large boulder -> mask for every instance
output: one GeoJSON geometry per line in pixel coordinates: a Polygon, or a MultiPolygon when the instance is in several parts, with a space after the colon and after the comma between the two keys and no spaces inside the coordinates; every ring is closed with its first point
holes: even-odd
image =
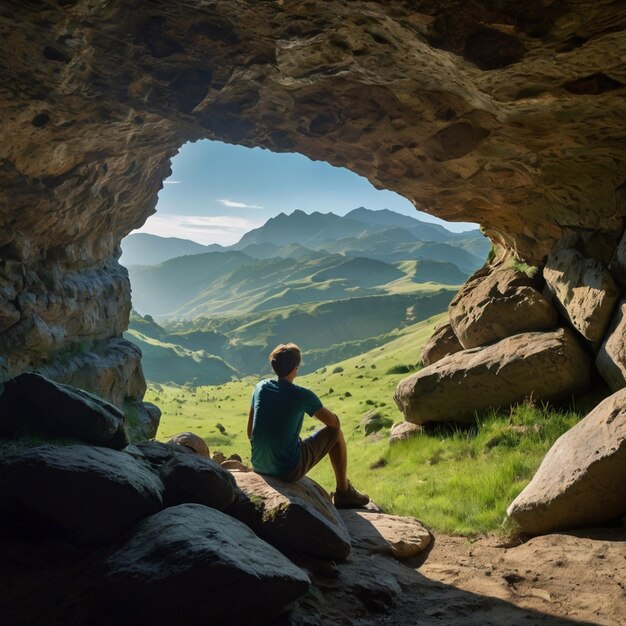
{"type": "Polygon", "coordinates": [[[240,624],[253,625],[270,623],[294,601],[308,590],[310,582],[306,574],[271,546],[257,537],[243,524],[213,509],[195,504],[186,504],[164,510],[142,521],[119,548],[105,561],[106,577],[96,609],[98,616],[105,615],[106,623],[127,625],[184,624],[188,626],[212,624],[240,624]]]}
{"type": "Polygon", "coordinates": [[[32,373],[25,373],[5,383],[4,392],[0,397],[0,436],[14,438],[31,435],[47,437],[76,439],[89,444],[120,449],[124,447],[128,442],[124,424],[124,414],[115,406],[87,392],[62,384],[54,382],[38,374],[32,373]]]}
{"type": "Polygon", "coordinates": [[[346,525],[351,537],[353,547],[358,547],[373,553],[390,554],[399,560],[413,556],[426,549],[431,543],[432,537],[429,531],[415,518],[390,515],[374,511],[364,510],[347,509],[339,511],[346,525]]]}
{"type": "Polygon", "coordinates": [[[465,284],[449,305],[450,324],[462,347],[468,349],[492,343],[513,335],[524,332],[547,330],[555,326],[558,318],[557,312],[547,299],[532,286],[532,281],[524,272],[514,269],[497,269],[486,275],[483,269],[465,284]]]}
{"type": "Polygon", "coordinates": [[[428,366],[451,354],[461,351],[463,347],[456,336],[450,324],[448,323],[438,327],[430,338],[422,348],[421,357],[422,366],[428,366]]]}
{"type": "Polygon", "coordinates": [[[595,347],[599,345],[610,322],[619,296],[619,291],[611,274],[600,261],[583,256],[578,250],[568,248],[555,251],[549,255],[544,270],[544,276],[546,283],[546,291],[551,295],[560,311],[572,325],[578,331],[595,347]]]}
{"type": "Polygon", "coordinates": [[[257,535],[269,543],[282,550],[310,555],[325,559],[338,561],[347,558],[350,552],[350,537],[343,521],[323,488],[308,477],[289,483],[276,478],[251,472],[232,471],[241,493],[237,494],[234,503],[227,509],[227,513],[247,524],[257,535]]]}
{"type": "Polygon", "coordinates": [[[626,513],[626,390],[621,390],[606,399],[574,427],[560,437],[548,452],[537,472],[529,484],[509,507],[507,513],[523,532],[533,535],[600,524],[626,513]]]}
{"type": "Polygon", "coordinates": [[[110,449],[80,445],[44,445],[35,447],[10,446],[0,450],[0,524],[10,531],[35,536],[54,536],[79,544],[110,541],[115,539],[136,522],[162,508],[163,483],[148,467],[128,454],[110,449]]]}
{"type": "Polygon", "coordinates": [[[626,299],[623,299],[619,304],[613,321],[600,348],[596,357],[596,366],[603,379],[607,382],[612,391],[616,391],[626,386],[626,299]]]}
{"type": "Polygon", "coordinates": [[[222,510],[228,507],[233,501],[235,497],[235,481],[229,472],[209,458],[192,453],[190,454],[178,454],[162,466],[159,472],[165,486],[164,499],[166,506],[173,506],[185,503],[196,503],[222,510]]]}
{"type": "Polygon", "coordinates": [[[528,397],[540,400],[556,400],[582,391],[588,386],[590,378],[590,359],[573,332],[566,328],[551,332],[518,334],[487,347],[468,350],[449,356],[401,381],[396,388],[394,399],[407,421],[419,424],[442,421],[473,422],[476,412],[492,407],[505,407],[528,397]]]}

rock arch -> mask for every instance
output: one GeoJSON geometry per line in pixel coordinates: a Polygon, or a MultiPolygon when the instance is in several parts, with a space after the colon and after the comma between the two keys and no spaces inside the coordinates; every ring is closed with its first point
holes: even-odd
{"type": "Polygon", "coordinates": [[[4,41],[0,163],[0,348],[6,377],[43,365],[61,379],[81,382],[120,403],[140,403],[144,389],[138,355],[119,337],[128,320],[130,293],[125,272],[117,263],[119,240],[152,213],[172,156],[184,141],[207,138],[282,151],[297,151],[356,171],[378,186],[398,191],[421,209],[451,220],[478,221],[500,249],[540,265],[561,238],[592,232],[609,258],[621,236],[626,208],[626,105],[625,101],[626,11],[619,3],[593,0],[533,0],[506,10],[496,3],[428,2],[217,1],[79,0],[14,0],[0,8],[0,32],[4,41]]]}

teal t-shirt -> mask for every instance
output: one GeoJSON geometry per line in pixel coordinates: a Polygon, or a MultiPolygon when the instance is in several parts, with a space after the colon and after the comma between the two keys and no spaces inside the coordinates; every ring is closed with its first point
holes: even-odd
{"type": "Polygon", "coordinates": [[[254,470],[260,473],[276,476],[284,476],[296,467],[300,460],[300,434],[305,412],[311,416],[323,406],[316,394],[309,390],[282,379],[265,379],[256,385],[252,398],[252,406],[254,411],[251,442],[252,446],[252,463],[254,470]]]}

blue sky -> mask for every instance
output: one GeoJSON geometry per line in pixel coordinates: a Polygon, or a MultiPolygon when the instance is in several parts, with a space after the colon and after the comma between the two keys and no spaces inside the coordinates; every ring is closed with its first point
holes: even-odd
{"type": "Polygon", "coordinates": [[[220,142],[204,140],[182,146],[179,153],[172,161],[172,175],[165,181],[158,198],[157,213],[149,218],[144,226],[134,232],[145,232],[166,237],[179,237],[205,244],[216,243],[227,245],[237,242],[244,233],[261,225],[270,218],[282,212],[289,213],[297,209],[310,213],[316,211],[343,215],[360,205],[373,210],[385,208],[426,221],[440,223],[455,231],[476,228],[474,224],[448,223],[416,210],[409,201],[393,192],[377,190],[366,179],[343,168],[334,167],[325,162],[313,161],[300,154],[280,154],[257,148],[252,149],[220,142]]]}

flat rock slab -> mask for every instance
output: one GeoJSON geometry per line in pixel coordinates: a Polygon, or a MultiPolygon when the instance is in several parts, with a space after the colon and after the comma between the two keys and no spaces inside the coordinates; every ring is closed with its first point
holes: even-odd
{"type": "Polygon", "coordinates": [[[537,400],[557,400],[585,390],[590,381],[590,360],[587,352],[583,349],[573,331],[561,329],[550,333],[535,332],[518,334],[487,347],[470,349],[449,356],[402,380],[397,386],[394,398],[406,420],[418,424],[444,421],[473,422],[477,412],[493,407],[507,407],[530,396],[537,400]]]}
{"type": "Polygon", "coordinates": [[[73,387],[55,382],[36,373],[25,373],[5,383],[4,393],[0,396],[0,436],[15,437],[34,435],[53,438],[65,438],[76,439],[89,444],[120,449],[127,445],[128,439],[124,425],[124,415],[120,409],[94,395],[73,387]]]}
{"type": "Polygon", "coordinates": [[[152,626],[159,624],[182,624],[186,625],[227,624],[253,625],[270,623],[292,602],[308,591],[310,583],[308,576],[274,548],[260,539],[242,523],[214,509],[196,504],[185,504],[164,510],[142,521],[119,548],[105,563],[106,573],[102,594],[96,605],[97,616],[104,614],[111,624],[132,624],[152,626]]]}
{"type": "Polygon", "coordinates": [[[548,452],[536,474],[528,485],[509,507],[507,513],[523,532],[533,535],[582,527],[591,527],[615,519],[626,512],[626,388],[607,398],[582,420],[559,438],[548,452]]]}
{"type": "Polygon", "coordinates": [[[162,508],[163,485],[159,477],[145,465],[124,452],[82,445],[57,446],[44,445],[33,447],[6,448],[0,451],[0,524],[12,532],[34,537],[49,536],[61,538],[79,544],[104,542],[115,539],[136,522],[162,508]]]}
{"type": "Polygon", "coordinates": [[[258,536],[280,549],[331,560],[343,560],[349,555],[351,546],[350,537],[342,519],[325,490],[310,478],[304,477],[296,482],[289,483],[272,477],[250,472],[232,471],[233,475],[241,492],[236,495],[235,502],[227,509],[227,513],[240,520],[250,527],[258,536]]]}
{"type": "Polygon", "coordinates": [[[362,548],[374,553],[390,554],[399,559],[411,557],[426,549],[432,541],[432,537],[429,531],[416,519],[412,517],[404,517],[369,511],[352,509],[353,510],[341,510],[340,514],[349,531],[353,547],[362,548]]]}

